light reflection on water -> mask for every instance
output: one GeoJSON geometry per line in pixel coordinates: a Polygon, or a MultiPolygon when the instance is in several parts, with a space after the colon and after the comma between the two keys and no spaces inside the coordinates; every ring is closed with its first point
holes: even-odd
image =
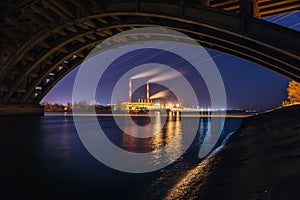
{"type": "MultiPolygon", "coordinates": [[[[45,117],[0,117],[0,129],[3,137],[0,143],[2,157],[5,161],[0,165],[0,173],[2,179],[1,186],[3,194],[11,195],[12,193],[25,195],[25,197],[46,197],[52,199],[58,198],[62,199],[79,198],[99,199],[106,198],[155,199],[159,199],[164,196],[167,192],[184,174],[187,170],[192,169],[195,165],[199,163],[198,152],[203,141],[204,135],[209,133],[210,129],[210,118],[200,118],[199,130],[193,143],[186,153],[174,163],[166,168],[155,172],[143,174],[130,174],[116,171],[100,163],[89,154],[82,144],[76,132],[72,116],[47,116],[45,117]]],[[[150,138],[142,139],[138,139],[124,133],[116,127],[110,117],[99,117],[99,121],[104,127],[107,133],[107,137],[114,143],[125,150],[137,152],[147,152],[159,149],[170,142],[176,134],[180,136],[169,152],[165,152],[170,160],[177,153],[173,153],[182,149],[182,136],[186,133],[182,133],[180,115],[169,117],[163,129],[150,138]]],[[[241,119],[226,119],[224,134],[220,135],[223,138],[239,126],[241,119]]],[[[153,122],[158,127],[162,127],[162,122],[157,114],[153,122]]],[[[157,162],[161,156],[158,150],[153,157],[153,163],[157,162]]],[[[130,132],[132,127],[126,127],[126,132],[130,132]]]]}
{"type": "MultiPolygon", "coordinates": [[[[174,120],[173,118],[173,120],[169,118],[165,127],[164,131],[161,131],[153,136],[150,142],[150,144],[154,150],[155,153],[153,158],[153,162],[157,164],[161,161],[160,160],[162,156],[163,153],[169,161],[175,160],[174,159],[178,153],[182,151],[183,147],[182,140],[182,133],[180,121],[180,117],[178,114],[174,120]],[[165,149],[165,151],[159,151],[161,147],[169,143],[173,139],[177,140],[172,144],[174,145],[169,148],[170,149],[165,149]],[[178,134],[178,137],[173,137],[178,134]]],[[[161,127],[161,121],[159,115],[158,115],[156,119],[157,119],[156,123],[158,124],[157,126],[161,127]]]]}

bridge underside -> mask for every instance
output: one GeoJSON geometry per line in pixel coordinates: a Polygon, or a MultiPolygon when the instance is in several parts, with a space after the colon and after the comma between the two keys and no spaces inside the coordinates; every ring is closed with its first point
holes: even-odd
{"type": "MultiPolygon", "coordinates": [[[[269,23],[259,19],[263,17],[298,10],[300,6],[299,1],[272,1],[264,0],[254,1],[246,0],[242,2],[233,0],[229,1],[214,0],[210,1],[157,1],[153,0],[145,1],[90,1],[72,0],[67,2],[56,0],[36,0],[34,1],[25,1],[16,8],[5,3],[8,7],[1,18],[0,37],[1,48],[0,61],[0,115],[6,113],[17,114],[14,110],[19,109],[20,113],[30,114],[25,110],[31,106],[35,113],[39,113],[39,102],[58,81],[80,64],[92,49],[101,43],[98,47],[104,50],[110,45],[101,42],[113,35],[133,28],[155,26],[168,28],[180,31],[188,35],[205,47],[221,51],[255,63],[295,80],[300,81],[300,33],[292,30],[269,23]]],[[[116,46],[126,45],[130,37],[114,42],[116,46]]],[[[137,37],[138,40],[143,40],[147,35],[137,37]]]]}

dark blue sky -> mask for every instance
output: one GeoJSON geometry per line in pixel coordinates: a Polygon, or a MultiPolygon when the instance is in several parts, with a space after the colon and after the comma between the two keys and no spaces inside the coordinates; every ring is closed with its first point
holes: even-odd
{"type": "MultiPolygon", "coordinates": [[[[213,57],[216,64],[223,78],[227,95],[228,108],[239,109],[239,108],[250,109],[265,110],[279,106],[283,100],[287,98],[286,90],[288,83],[290,80],[276,73],[257,65],[241,59],[220,52],[209,50],[209,54],[213,57]]],[[[65,104],[72,101],[72,92],[73,84],[78,68],[76,68],[66,76],[47,94],[43,100],[43,102],[49,102],[53,103],[56,102],[65,104]]],[[[300,12],[295,13],[291,13],[284,15],[267,18],[266,20],[288,27],[292,28],[299,31],[300,29],[300,12]]],[[[108,98],[104,96],[100,96],[97,100],[103,104],[109,103],[108,98]]]]}

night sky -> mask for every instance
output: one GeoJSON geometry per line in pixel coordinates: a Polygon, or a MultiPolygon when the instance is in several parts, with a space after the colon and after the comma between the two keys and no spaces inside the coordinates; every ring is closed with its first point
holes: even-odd
{"type": "MultiPolygon", "coordinates": [[[[287,96],[286,90],[289,80],[288,78],[257,65],[230,55],[224,54],[224,53],[211,50],[208,50],[208,52],[214,60],[222,76],[225,85],[227,96],[228,109],[253,109],[262,111],[279,106],[283,100],[286,100],[287,96]]],[[[68,102],[72,102],[72,90],[78,67],[77,67],[60,81],[45,97],[41,102],[60,103],[65,104],[68,102]]],[[[268,21],[300,31],[300,13],[296,12],[283,15],[266,18],[268,21]]],[[[107,94],[97,95],[97,101],[103,104],[111,103],[110,102],[107,94]]],[[[111,79],[107,78],[105,81],[109,84],[111,79]]],[[[113,77],[112,73],[111,75],[107,75],[113,77]]]]}

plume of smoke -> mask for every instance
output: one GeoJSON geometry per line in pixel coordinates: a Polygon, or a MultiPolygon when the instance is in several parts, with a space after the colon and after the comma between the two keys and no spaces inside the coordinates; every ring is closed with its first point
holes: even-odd
{"type": "Polygon", "coordinates": [[[181,76],[181,73],[180,73],[176,71],[169,71],[167,72],[166,72],[157,76],[156,76],[153,78],[148,81],[150,82],[154,82],[165,81],[181,76]]]}
{"type": "Polygon", "coordinates": [[[151,96],[150,99],[153,99],[162,98],[167,96],[171,93],[167,90],[163,90],[165,91],[161,91],[151,96]]]}
{"type": "Polygon", "coordinates": [[[162,71],[158,68],[153,68],[155,69],[151,69],[147,71],[143,72],[131,77],[131,79],[136,79],[143,78],[155,75],[160,73],[162,71]]]}

